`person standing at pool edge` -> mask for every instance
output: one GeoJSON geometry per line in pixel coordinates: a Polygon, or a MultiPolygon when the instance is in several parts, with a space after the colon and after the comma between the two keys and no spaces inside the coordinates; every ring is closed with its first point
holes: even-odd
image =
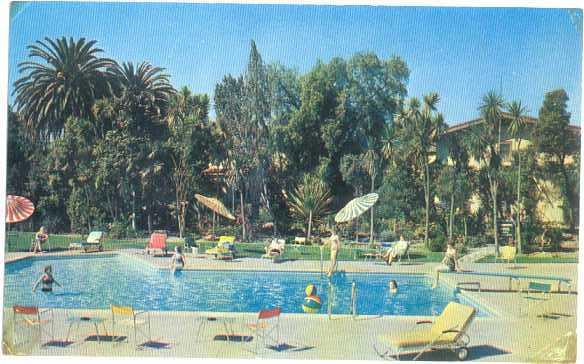
{"type": "Polygon", "coordinates": [[[48,239],[48,235],[44,226],[41,226],[38,232],[35,234],[35,238],[33,248],[33,253],[42,252],[42,244],[44,244],[48,239]]]}
{"type": "Polygon", "coordinates": [[[32,290],[35,293],[37,288],[41,283],[42,285],[41,291],[44,292],[52,292],[52,287],[53,283],[54,283],[62,289],[62,285],[55,280],[52,274],[52,265],[48,265],[44,268],[44,272],[35,283],[32,290]]]}
{"type": "Polygon", "coordinates": [[[337,258],[341,247],[341,243],[339,238],[336,232],[334,227],[331,227],[330,232],[331,230],[331,235],[327,241],[321,247],[323,250],[326,245],[330,244],[330,259],[331,263],[327,275],[329,278],[336,271],[337,265],[337,258]]]}

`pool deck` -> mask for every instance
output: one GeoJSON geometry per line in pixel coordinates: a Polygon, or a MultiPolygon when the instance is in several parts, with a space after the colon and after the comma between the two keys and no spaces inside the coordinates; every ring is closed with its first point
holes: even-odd
{"type": "MultiPolygon", "coordinates": [[[[375,317],[359,316],[355,319],[347,315],[333,315],[330,321],[326,315],[281,314],[281,341],[286,344],[284,350],[265,349],[254,352],[255,338],[250,342],[230,342],[223,340],[214,340],[215,335],[225,334],[225,327],[218,322],[211,322],[202,330],[200,338],[196,338],[201,316],[226,316],[234,318],[232,324],[235,334],[254,336],[246,327],[246,323],[254,322],[256,314],[185,312],[151,312],[153,339],[158,342],[167,343],[168,347],[135,349],[130,343],[97,342],[91,336],[93,332],[90,326],[81,327],[78,337],[71,345],[23,346],[20,350],[25,354],[41,355],[140,356],[162,356],[218,358],[335,359],[380,359],[373,348],[382,346],[377,337],[384,333],[409,330],[415,327],[416,317],[408,316],[375,317]]],[[[482,291],[465,293],[494,314],[487,317],[477,317],[468,329],[471,339],[469,360],[484,361],[531,361],[538,352],[567,332],[576,330],[576,294],[553,294],[545,309],[555,314],[547,318],[537,317],[532,312],[525,314],[526,301],[520,292],[507,292],[509,280],[499,277],[442,275],[440,280],[453,287],[459,281],[480,282],[482,291]]],[[[320,271],[320,261],[289,261],[274,263],[270,260],[246,258],[224,261],[193,257],[187,254],[187,269],[306,271],[320,271]]],[[[503,264],[475,263],[468,261],[461,265],[463,269],[471,271],[562,276],[573,280],[572,291],[577,291],[577,264],[570,263],[538,264],[503,264]]],[[[338,269],[348,272],[418,273],[432,274],[437,263],[402,263],[388,266],[380,262],[341,262],[338,269]]],[[[58,340],[64,340],[67,332],[67,315],[78,312],[109,318],[111,313],[101,310],[60,310],[55,310],[55,333],[58,340]]],[[[162,269],[168,268],[169,258],[146,256],[136,249],[119,252],[162,269]]],[[[434,352],[420,358],[426,360],[455,360],[454,356],[446,352],[434,352]]],[[[6,262],[21,259],[31,254],[8,253],[5,257],[6,262]]],[[[43,254],[44,256],[78,254],[65,252],[43,254]]],[[[5,329],[9,329],[11,320],[7,320],[5,329]]],[[[9,308],[4,308],[4,315],[9,314],[9,308]]],[[[106,329],[112,330],[109,321],[106,329]]]]}

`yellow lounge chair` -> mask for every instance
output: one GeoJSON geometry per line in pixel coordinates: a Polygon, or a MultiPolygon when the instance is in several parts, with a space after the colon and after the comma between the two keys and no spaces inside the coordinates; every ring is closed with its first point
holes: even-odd
{"type": "Polygon", "coordinates": [[[217,246],[213,247],[214,248],[207,249],[205,253],[209,255],[213,255],[216,258],[221,258],[223,259],[229,257],[234,258],[234,248],[235,236],[220,236],[217,246]]]}
{"type": "Polygon", "coordinates": [[[495,259],[498,260],[506,260],[508,264],[512,261],[516,262],[516,260],[517,248],[513,246],[504,246],[499,249],[499,256],[495,259]]]}
{"type": "Polygon", "coordinates": [[[379,340],[392,348],[382,353],[375,348],[376,352],[383,358],[392,356],[391,350],[398,361],[400,355],[407,351],[411,353],[418,353],[413,360],[417,360],[422,354],[428,351],[438,349],[448,349],[456,353],[459,360],[465,360],[468,355],[468,350],[467,346],[470,341],[470,339],[466,332],[468,326],[473,319],[476,313],[475,308],[454,302],[450,302],[441,314],[433,321],[420,321],[415,324],[431,324],[430,327],[405,332],[401,331],[381,336],[379,340]]]}

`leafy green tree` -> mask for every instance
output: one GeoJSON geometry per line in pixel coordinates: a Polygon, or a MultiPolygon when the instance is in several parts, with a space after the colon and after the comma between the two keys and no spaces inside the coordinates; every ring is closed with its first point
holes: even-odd
{"type": "Polygon", "coordinates": [[[567,165],[567,158],[579,150],[579,140],[569,128],[570,114],[567,110],[568,94],[562,89],[547,92],[544,101],[539,113],[539,119],[534,132],[534,140],[538,151],[543,154],[545,162],[549,169],[550,173],[559,183],[562,194],[564,213],[564,221],[569,228],[573,230],[576,224],[575,206],[577,203],[573,193],[574,189],[571,184],[569,169],[567,165]]]}
{"type": "Polygon", "coordinates": [[[95,46],[96,40],[86,41],[85,37],[77,40],[62,38],[53,40],[47,37],[42,41],[37,41],[32,45],[28,46],[30,58],[39,59],[42,63],[30,60],[19,64],[19,73],[26,74],[14,83],[15,103],[17,110],[22,116],[31,134],[46,143],[50,137],[60,136],[63,129],[65,120],[70,116],[79,117],[90,117],[92,104],[99,98],[110,95],[110,84],[111,78],[105,70],[116,65],[113,60],[99,57],[103,50],[95,46]]]}
{"type": "Polygon", "coordinates": [[[328,208],[331,202],[330,190],[323,181],[314,175],[306,174],[303,179],[301,184],[298,185],[290,195],[289,204],[292,214],[307,224],[307,240],[311,239],[312,226],[314,222],[318,222],[329,212],[328,208]]]}

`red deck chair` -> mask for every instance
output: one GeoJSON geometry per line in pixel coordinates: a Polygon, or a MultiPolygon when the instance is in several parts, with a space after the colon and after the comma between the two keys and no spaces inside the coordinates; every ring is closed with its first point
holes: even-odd
{"type": "Polygon", "coordinates": [[[168,252],[168,247],[167,249],[166,243],[167,235],[164,233],[158,232],[154,232],[151,236],[148,244],[146,248],[146,254],[150,254],[151,251],[155,250],[159,250],[166,256],[168,252]]]}
{"type": "Polygon", "coordinates": [[[259,312],[256,322],[248,325],[249,328],[256,333],[256,340],[255,351],[257,354],[260,338],[264,348],[269,340],[279,346],[280,342],[280,320],[281,308],[268,309],[264,309],[259,312]]]}
{"type": "Polygon", "coordinates": [[[52,309],[41,310],[35,306],[27,306],[13,305],[13,329],[12,333],[13,339],[13,345],[17,347],[17,326],[25,326],[29,328],[34,328],[38,333],[39,344],[41,344],[43,333],[49,336],[51,340],[54,340],[54,322],[52,309]],[[50,323],[48,330],[43,327],[49,325],[50,323]]]}

